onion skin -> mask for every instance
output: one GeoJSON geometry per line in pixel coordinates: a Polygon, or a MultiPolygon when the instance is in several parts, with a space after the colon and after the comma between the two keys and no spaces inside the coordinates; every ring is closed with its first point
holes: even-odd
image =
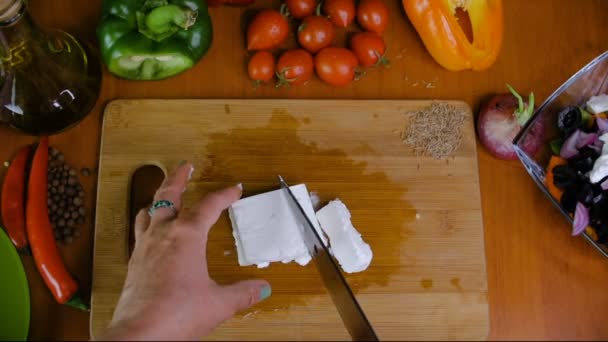
{"type": "MultiPolygon", "coordinates": [[[[494,156],[503,160],[516,160],[517,156],[513,147],[512,142],[515,137],[523,127],[517,121],[514,112],[518,110],[518,101],[511,93],[497,94],[491,98],[482,105],[477,122],[477,129],[480,141],[489,152],[494,156]]],[[[543,133],[544,129],[542,121],[537,121],[527,134],[521,147],[528,155],[533,156],[537,153],[543,144],[543,133]]]]}

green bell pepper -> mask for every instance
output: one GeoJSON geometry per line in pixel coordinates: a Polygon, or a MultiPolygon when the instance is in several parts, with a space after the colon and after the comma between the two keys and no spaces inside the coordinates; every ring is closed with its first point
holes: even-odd
{"type": "Polygon", "coordinates": [[[210,47],[212,39],[212,25],[205,0],[104,0],[102,8],[102,16],[97,32],[102,57],[110,72],[120,77],[133,80],[156,80],[173,76],[194,66],[202,57],[210,47]]]}

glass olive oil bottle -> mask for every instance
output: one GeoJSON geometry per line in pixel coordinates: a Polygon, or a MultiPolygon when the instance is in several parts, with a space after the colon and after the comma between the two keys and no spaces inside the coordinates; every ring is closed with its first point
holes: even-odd
{"type": "Polygon", "coordinates": [[[24,0],[0,0],[0,121],[31,135],[45,135],[59,132],[77,123],[87,115],[95,104],[101,86],[101,67],[98,58],[88,47],[66,32],[55,30],[42,30],[34,24],[29,15],[24,0]]]}

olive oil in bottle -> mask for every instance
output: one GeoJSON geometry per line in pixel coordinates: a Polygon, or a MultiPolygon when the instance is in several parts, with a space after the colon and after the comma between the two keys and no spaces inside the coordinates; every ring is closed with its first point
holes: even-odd
{"type": "Polygon", "coordinates": [[[33,23],[28,13],[24,0],[0,0],[0,121],[28,134],[37,135],[45,135],[59,132],[79,122],[89,113],[97,100],[101,83],[101,68],[99,60],[92,50],[68,33],[57,30],[42,30],[33,23]]]}

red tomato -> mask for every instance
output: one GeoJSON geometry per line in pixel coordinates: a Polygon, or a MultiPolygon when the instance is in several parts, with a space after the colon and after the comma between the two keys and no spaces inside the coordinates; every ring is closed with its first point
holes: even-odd
{"type": "Polygon", "coordinates": [[[276,71],[279,81],[276,87],[293,85],[294,86],[302,85],[311,79],[313,74],[313,59],[310,53],[303,49],[295,49],[284,52],[279,58],[276,71]]]}
{"type": "Polygon", "coordinates": [[[266,51],[258,51],[253,55],[249,61],[248,66],[248,73],[250,78],[254,81],[256,85],[272,80],[274,75],[275,61],[274,56],[270,52],[266,51]]]}
{"type": "Polygon", "coordinates": [[[287,39],[289,29],[287,20],[280,12],[273,10],[262,10],[254,17],[247,30],[247,50],[262,50],[271,49],[279,45],[287,39]]]}
{"type": "Polygon", "coordinates": [[[361,0],[358,6],[357,13],[357,20],[363,29],[381,34],[385,31],[388,23],[389,17],[388,9],[382,0],[361,0]]]}
{"type": "Polygon", "coordinates": [[[321,49],[330,45],[331,45],[335,37],[335,31],[333,25],[329,20],[321,16],[313,15],[304,18],[304,19],[298,28],[298,41],[302,47],[312,53],[315,53],[321,49]]]}
{"type": "Polygon", "coordinates": [[[363,67],[369,67],[382,64],[387,66],[389,62],[385,57],[386,46],[382,37],[378,33],[366,31],[367,32],[359,32],[353,35],[350,40],[350,46],[352,51],[356,56],[363,67]]]}
{"type": "Polygon", "coordinates": [[[345,48],[333,47],[326,47],[319,52],[315,57],[315,69],[319,78],[328,84],[336,87],[349,85],[354,80],[356,73],[356,69],[359,63],[356,56],[349,50],[345,48]]]}
{"type": "Polygon", "coordinates": [[[286,0],[285,3],[289,12],[290,16],[297,19],[300,19],[313,14],[317,6],[317,0],[286,0]]]}
{"type": "Polygon", "coordinates": [[[325,0],[323,6],[323,12],[327,15],[329,19],[335,26],[342,27],[347,27],[354,20],[355,14],[355,4],[353,0],[325,0]]]}

